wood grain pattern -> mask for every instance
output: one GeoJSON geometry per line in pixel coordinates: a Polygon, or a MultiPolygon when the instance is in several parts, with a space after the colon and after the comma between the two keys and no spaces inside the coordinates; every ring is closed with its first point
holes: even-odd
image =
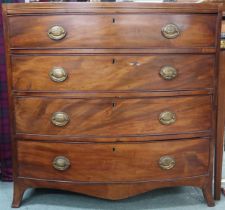
{"type": "Polygon", "coordinates": [[[9,27],[10,44],[11,48],[95,48],[146,48],[155,47],[159,48],[194,47],[215,47],[215,41],[216,25],[214,24],[216,20],[216,15],[194,14],[191,15],[187,14],[179,15],[181,14],[150,14],[136,15],[132,14],[128,15],[119,15],[115,14],[111,15],[95,15],[89,14],[87,15],[73,15],[29,16],[29,21],[24,16],[8,17],[9,27]],[[165,38],[161,35],[161,31],[164,26],[169,23],[173,23],[179,27],[181,32],[180,36],[174,39],[169,39],[165,38]],[[57,41],[51,40],[47,34],[49,29],[55,25],[60,25],[68,32],[64,39],[57,41]],[[112,22],[114,18],[116,22],[112,22]]]}
{"type": "Polygon", "coordinates": [[[211,96],[189,96],[191,97],[161,98],[133,99],[63,99],[18,97],[15,102],[16,106],[15,114],[16,118],[16,133],[59,135],[76,135],[103,136],[107,137],[114,136],[139,135],[147,134],[156,135],[195,132],[207,130],[210,130],[211,126],[211,114],[212,116],[211,100],[211,96]],[[58,127],[52,124],[51,117],[54,112],[64,112],[68,114],[70,121],[65,127],[58,127]],[[175,113],[177,120],[174,124],[168,125],[162,125],[159,121],[159,117],[160,113],[167,110],[175,113]]]}
{"type": "MultiPolygon", "coordinates": [[[[113,200],[125,198],[162,187],[187,185],[201,188],[208,206],[214,206],[212,194],[212,178],[214,153],[214,145],[217,150],[216,160],[220,160],[221,154],[222,125],[224,118],[221,108],[223,99],[222,92],[223,85],[222,72],[218,68],[221,7],[215,4],[153,4],[123,3],[83,3],[59,4],[55,3],[37,4],[3,4],[7,64],[8,68],[8,84],[10,103],[14,159],[14,192],[13,207],[18,207],[21,203],[24,191],[30,187],[57,188],[113,200]],[[69,79],[59,87],[47,80],[46,74],[55,61],[59,65],[65,65],[69,72],[69,79]],[[70,156],[74,165],[65,173],[57,174],[50,169],[48,160],[58,153],[70,156]],[[157,156],[171,152],[178,160],[177,167],[166,174],[156,168],[157,156]],[[158,75],[158,67],[168,61],[178,66],[179,76],[173,81],[162,82],[158,75]],[[54,111],[66,111],[71,118],[70,123],[63,128],[56,128],[49,122],[54,111]],[[51,41],[47,35],[48,29],[55,24],[61,24],[67,31],[67,35],[62,41],[51,41]],[[161,34],[161,28],[168,23],[175,23],[181,28],[181,35],[175,39],[165,39],[161,34]],[[177,122],[169,126],[162,126],[158,120],[158,114],[167,109],[176,110],[177,122]],[[135,70],[127,67],[126,61],[133,62],[133,58],[140,59],[141,64],[135,70]],[[79,67],[77,73],[73,68],[75,60],[79,67]],[[114,65],[107,63],[115,58],[114,65]],[[82,172],[76,175],[76,167],[82,172]],[[148,173],[149,166],[154,173],[148,173]],[[106,175],[101,173],[102,169],[106,171],[106,175]],[[45,170],[40,170],[43,163],[45,170]],[[79,85],[76,80],[80,80],[79,85]]],[[[220,185],[218,181],[221,167],[221,160],[216,164],[215,197],[218,198],[218,190],[220,185]]]]}
{"type": "Polygon", "coordinates": [[[70,144],[52,143],[26,142],[22,141],[18,142],[19,176],[51,180],[71,180],[79,182],[140,182],[150,180],[156,180],[178,178],[183,178],[193,176],[203,175],[208,173],[209,155],[209,142],[207,139],[203,140],[194,139],[196,140],[189,140],[165,142],[116,144],[70,144]],[[56,156],[66,156],[70,161],[70,168],[64,171],[59,171],[52,167],[52,162],[56,156]],[[177,163],[171,170],[164,170],[159,167],[159,158],[166,155],[173,157],[177,163]]]}
{"type": "Polygon", "coordinates": [[[103,55],[101,56],[22,56],[20,55],[12,57],[13,75],[13,89],[19,91],[91,91],[99,90],[104,91],[122,91],[126,90],[135,91],[162,90],[188,90],[208,88],[213,88],[214,61],[215,59],[213,55],[162,55],[134,56],[103,55]],[[64,68],[68,75],[68,79],[61,83],[53,82],[49,76],[49,72],[55,67],[59,67],[64,68]],[[177,77],[170,81],[164,79],[159,75],[160,69],[164,66],[173,66],[177,71],[177,77]]]}

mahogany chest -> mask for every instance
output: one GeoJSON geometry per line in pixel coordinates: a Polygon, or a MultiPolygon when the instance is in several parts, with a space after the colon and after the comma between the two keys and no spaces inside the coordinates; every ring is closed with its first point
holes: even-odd
{"type": "Polygon", "coordinates": [[[122,199],[158,188],[183,185],[200,187],[209,207],[214,205],[212,194],[214,151],[222,140],[223,136],[222,99],[223,73],[218,67],[219,60],[221,11],[216,4],[183,4],[113,3],[35,3],[33,4],[5,4],[3,8],[8,74],[8,83],[11,112],[12,137],[14,156],[14,198],[12,206],[16,208],[20,205],[24,191],[30,187],[58,188],[112,200],[122,199]]]}

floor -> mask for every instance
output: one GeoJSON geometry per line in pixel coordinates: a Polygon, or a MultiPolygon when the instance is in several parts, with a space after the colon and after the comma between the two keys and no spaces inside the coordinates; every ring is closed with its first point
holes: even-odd
{"type": "MultiPolygon", "coordinates": [[[[74,193],[56,190],[39,189],[33,190],[34,189],[27,190],[24,196],[23,203],[19,210],[159,210],[193,210],[204,210],[208,208],[205,203],[200,189],[192,187],[178,187],[174,188],[168,188],[156,190],[134,197],[127,199],[119,201],[109,201],[86,196],[74,193]]],[[[12,200],[12,183],[0,182],[0,210],[7,210],[11,209],[10,205],[12,200]]],[[[210,209],[217,210],[225,210],[225,196],[222,196],[220,201],[216,201],[216,206],[210,209]]],[[[225,160],[224,162],[223,173],[225,179],[225,160]]]]}

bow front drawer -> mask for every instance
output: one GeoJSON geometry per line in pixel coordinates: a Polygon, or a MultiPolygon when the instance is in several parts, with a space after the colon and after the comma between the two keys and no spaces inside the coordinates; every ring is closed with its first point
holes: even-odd
{"type": "Polygon", "coordinates": [[[37,142],[28,142],[18,141],[18,160],[19,176],[41,179],[86,182],[107,182],[140,181],[181,178],[207,174],[209,161],[209,139],[195,139],[193,140],[180,140],[169,142],[137,143],[124,143],[120,144],[110,143],[92,144],[88,143],[84,144],[43,143],[37,142]]]}
{"type": "Polygon", "coordinates": [[[16,100],[16,129],[17,133],[33,134],[54,135],[100,136],[104,137],[138,135],[160,135],[186,133],[205,131],[209,131],[211,126],[211,118],[212,114],[211,105],[211,96],[191,96],[189,97],[175,97],[136,99],[70,99],[43,98],[39,97],[34,98],[18,97],[16,100]]]}
{"type": "Polygon", "coordinates": [[[13,89],[20,91],[81,91],[118,91],[135,90],[139,91],[160,90],[190,90],[204,88],[213,88],[213,76],[215,59],[213,55],[162,55],[136,56],[120,56],[116,55],[88,56],[12,56],[13,76],[13,89]]]}
{"type": "Polygon", "coordinates": [[[167,48],[171,48],[211,47],[215,47],[216,21],[216,15],[198,14],[147,14],[137,15],[133,14],[119,15],[90,15],[73,15],[17,16],[13,16],[9,17],[9,27],[10,47],[13,48],[93,48],[148,48],[154,47],[167,48]]]}

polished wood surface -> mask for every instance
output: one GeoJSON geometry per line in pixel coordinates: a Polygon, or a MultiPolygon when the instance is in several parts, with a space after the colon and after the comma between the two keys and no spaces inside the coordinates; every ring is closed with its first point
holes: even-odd
{"type": "Polygon", "coordinates": [[[160,13],[158,12],[167,13],[182,13],[186,14],[186,13],[209,14],[215,14],[222,10],[221,6],[218,11],[218,5],[213,3],[196,4],[190,3],[175,3],[177,4],[165,3],[161,4],[157,3],[147,3],[142,4],[135,2],[129,3],[131,2],[122,2],[124,3],[116,2],[111,3],[109,2],[105,2],[103,3],[99,2],[95,3],[95,2],[90,3],[86,2],[66,3],[54,4],[47,2],[44,4],[32,3],[32,5],[22,4],[11,4],[9,5],[5,4],[4,6],[6,9],[8,15],[27,15],[34,14],[38,15],[45,14],[54,14],[58,13],[63,14],[69,14],[73,13],[80,14],[88,14],[86,13],[96,14],[103,13],[103,9],[106,14],[110,13],[125,14],[145,12],[152,13],[160,13]]]}
{"type": "Polygon", "coordinates": [[[26,17],[9,17],[9,25],[10,47],[15,48],[71,48],[73,45],[73,48],[138,48],[161,47],[165,48],[172,47],[198,47],[215,46],[215,41],[216,25],[212,23],[216,22],[216,15],[199,15],[159,14],[150,15],[152,14],[134,15],[135,14],[124,15],[119,15],[115,14],[109,15],[93,15],[88,15],[63,15],[57,16],[53,15],[49,16],[29,16],[29,21],[26,21],[26,17]],[[164,26],[169,23],[176,23],[180,31],[181,35],[174,39],[168,39],[162,36],[161,31],[164,26]],[[54,25],[58,25],[63,27],[68,34],[63,39],[58,42],[50,39],[47,35],[48,30],[54,25]]]}
{"type": "Polygon", "coordinates": [[[114,136],[145,135],[158,135],[191,133],[210,130],[212,121],[211,96],[197,96],[195,97],[158,98],[142,99],[72,99],[38,98],[22,97],[16,98],[15,104],[16,130],[17,133],[50,135],[60,135],[95,136],[109,137],[114,136]],[[50,121],[54,112],[64,112],[69,116],[70,120],[68,124],[63,127],[56,126],[50,121]],[[176,122],[170,125],[162,125],[159,121],[159,114],[165,111],[170,111],[176,114],[176,122]]]}
{"type": "MultiPolygon", "coordinates": [[[[14,159],[14,192],[13,207],[19,207],[25,190],[30,187],[57,188],[113,200],[125,198],[158,188],[183,185],[200,187],[208,206],[213,206],[212,187],[214,148],[220,149],[222,114],[217,105],[221,106],[222,95],[220,93],[222,79],[217,76],[221,74],[218,68],[221,8],[214,4],[153,4],[123,3],[84,3],[59,4],[55,3],[37,4],[7,4],[3,6],[4,25],[8,72],[8,85],[11,108],[11,116],[14,159]],[[68,78],[62,82],[52,82],[48,73],[55,67],[63,67],[68,74],[68,78]],[[52,40],[48,35],[49,28],[58,24],[68,33],[62,40],[52,40]],[[168,64],[177,70],[177,76],[171,80],[164,80],[160,75],[160,68],[168,64]],[[65,112],[70,120],[63,128],[52,124],[54,112],[65,112]],[[177,37],[169,39],[163,36],[161,29],[172,22],[180,33],[177,37]],[[169,125],[162,125],[159,121],[159,115],[166,110],[176,114],[176,121],[169,125]],[[64,163],[70,162],[69,168],[60,172],[53,168],[52,162],[58,156],[65,156],[64,163]],[[168,156],[173,168],[163,171],[158,164],[161,157],[168,156]],[[100,173],[105,169],[105,174],[100,173]],[[148,173],[151,168],[152,173],[148,173]]],[[[174,33],[168,30],[169,35],[174,33]]]]}
{"type": "Polygon", "coordinates": [[[52,143],[28,142],[20,141],[18,144],[19,177],[23,177],[50,180],[54,180],[95,183],[96,182],[106,183],[115,182],[140,182],[152,180],[158,180],[176,178],[184,178],[194,176],[207,175],[209,163],[209,139],[195,139],[189,140],[164,142],[138,143],[124,143],[118,144],[112,143],[108,144],[104,143],[98,144],[74,144],[52,143]],[[70,167],[64,171],[57,170],[51,165],[56,156],[64,156],[70,160],[70,167]],[[171,169],[167,170],[163,169],[159,166],[159,159],[165,155],[173,157],[176,162],[175,166],[171,169]]]}
{"type": "Polygon", "coordinates": [[[220,200],[221,196],[221,189],[222,169],[223,163],[224,143],[224,127],[225,123],[224,119],[225,113],[225,82],[224,84],[225,76],[225,52],[223,48],[220,55],[220,58],[220,82],[219,97],[220,95],[219,99],[218,108],[220,112],[220,114],[218,117],[218,125],[217,130],[218,128],[218,134],[216,147],[215,168],[215,178],[214,189],[215,193],[214,196],[216,200],[220,200]]]}
{"type": "MultiPolygon", "coordinates": [[[[95,184],[83,184],[69,181],[65,182],[53,181],[34,179],[30,179],[18,177],[15,180],[16,185],[17,189],[15,189],[16,194],[14,198],[16,198],[13,203],[13,207],[18,207],[20,204],[19,200],[21,200],[25,189],[29,187],[38,188],[56,188],[56,184],[58,189],[81,193],[87,195],[94,196],[100,198],[114,200],[124,199],[133,196],[144,193],[148,191],[160,188],[180,186],[192,186],[202,188],[205,194],[210,195],[210,191],[207,189],[208,183],[208,176],[198,176],[196,177],[178,179],[158,181],[153,180],[148,182],[128,183],[112,183],[108,184],[104,183],[95,184]]],[[[209,204],[212,205],[213,201],[211,200],[209,204]]]]}
{"type": "MultiPolygon", "coordinates": [[[[218,111],[219,113],[217,121],[218,123],[217,131],[217,135],[215,149],[215,162],[214,183],[214,196],[215,200],[220,200],[221,196],[221,189],[222,169],[223,162],[224,144],[224,138],[225,112],[225,108],[224,110],[225,104],[225,82],[224,84],[225,76],[225,55],[224,46],[221,45],[220,54],[219,59],[220,57],[219,69],[220,67],[219,76],[219,80],[218,101],[218,111]]],[[[223,16],[221,17],[222,21],[221,32],[220,38],[224,37],[225,29],[225,23],[224,19],[225,15],[225,3],[223,0],[223,16]]]]}
{"type": "Polygon", "coordinates": [[[121,91],[130,91],[175,90],[181,90],[206,89],[213,88],[214,60],[214,55],[182,55],[178,54],[174,55],[141,55],[137,56],[115,55],[89,56],[20,56],[22,55],[12,57],[13,70],[13,89],[17,91],[67,91],[71,90],[76,91],[104,91],[108,90],[121,91]],[[55,67],[62,67],[68,75],[68,78],[62,82],[53,82],[49,76],[50,71],[55,67]],[[165,66],[170,66],[176,69],[177,75],[174,79],[167,81],[160,74],[160,69],[165,66]]]}

